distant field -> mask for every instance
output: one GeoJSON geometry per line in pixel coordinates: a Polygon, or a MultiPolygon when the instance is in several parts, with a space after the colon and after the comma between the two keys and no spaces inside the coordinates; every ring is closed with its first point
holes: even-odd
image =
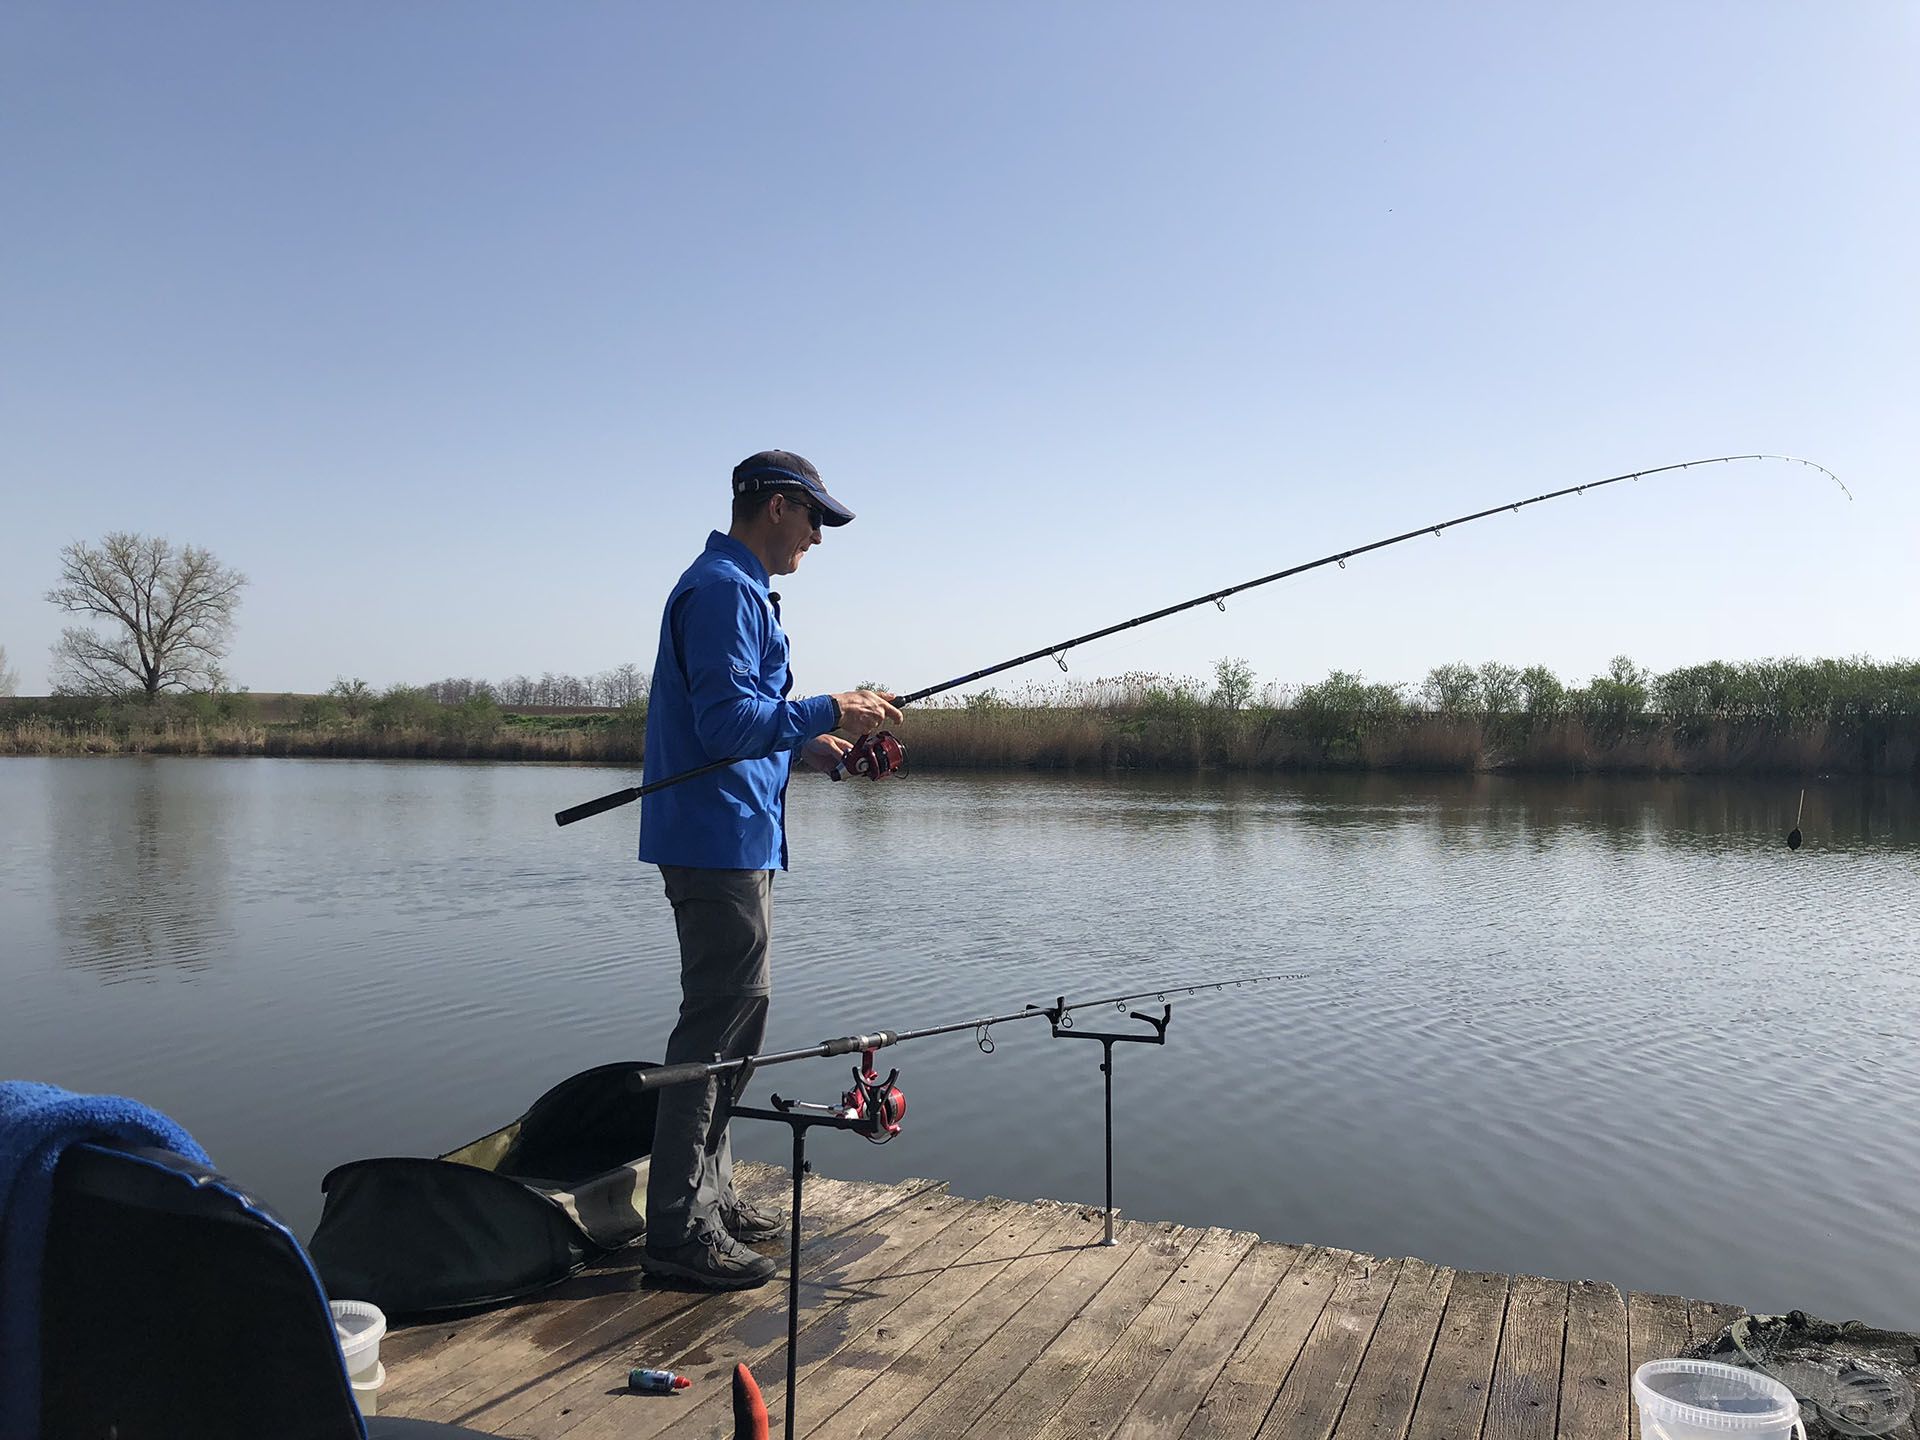
{"type": "MultiPolygon", "coordinates": [[[[285,693],[281,694],[256,694],[252,696],[260,720],[267,724],[283,724],[296,722],[304,709],[327,698],[321,694],[285,693]]],[[[616,707],[596,706],[577,706],[569,707],[517,705],[508,708],[503,713],[533,716],[583,716],[616,713],[616,707]]]]}

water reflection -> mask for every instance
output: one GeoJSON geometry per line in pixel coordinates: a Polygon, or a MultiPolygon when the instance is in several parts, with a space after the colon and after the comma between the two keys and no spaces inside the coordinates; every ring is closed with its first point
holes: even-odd
{"type": "MultiPolygon", "coordinates": [[[[1283,819],[1296,826],[1342,832],[1416,820],[1443,840],[1514,839],[1537,845],[1568,829],[1587,832],[1626,849],[1646,846],[1782,848],[1805,793],[1804,815],[1799,822],[1812,849],[1920,849],[1920,787],[1848,776],[1806,784],[1794,779],[1656,778],[1390,774],[1389,773],[1195,777],[1134,774],[1083,782],[1045,777],[1050,811],[1060,801],[1060,788],[1088,787],[1078,807],[1089,823],[1130,828],[1190,827],[1199,822],[1227,834],[1283,819]]],[[[1034,795],[1011,792],[984,817],[1018,825],[1034,795]]]]}
{"type": "MultiPolygon", "coordinates": [[[[1905,1324],[1920,1316],[1920,1239],[1909,1219],[1920,1078],[1920,793],[1907,784],[1810,783],[1800,852],[1786,850],[1799,782],[1368,775],[1079,777],[925,774],[882,787],[798,780],[792,794],[793,872],[777,882],[773,1046],[802,1045],[852,1029],[927,1025],[1068,995],[1282,969],[1306,979],[1177,1002],[1168,1047],[1129,1052],[1117,1070],[1121,1202],[1132,1214],[1494,1270],[1602,1277],[1626,1286],[1905,1324]]],[[[495,1126],[560,1077],[595,1061],[659,1056],[677,1006],[675,940],[656,874],[633,864],[633,813],[562,831],[550,823],[558,806],[631,781],[624,771],[535,766],[183,760],[0,762],[0,813],[23,817],[0,867],[0,1050],[13,1069],[158,1101],[299,1224],[311,1224],[327,1166],[368,1153],[436,1153],[495,1126]],[[110,982],[165,975],[192,983],[138,988],[110,982]]],[[[990,1060],[964,1035],[904,1052],[915,1121],[898,1146],[821,1148],[832,1174],[941,1175],[963,1194],[1099,1198],[1099,1078],[1085,1046],[1054,1045],[1041,1026],[1008,1027],[990,1060]]],[[[735,1137],[750,1158],[784,1161],[780,1135],[735,1137]]],[[[802,1092],[839,1091],[838,1064],[793,1077],[802,1092]]]]}
{"type": "Polygon", "coordinates": [[[187,763],[146,757],[95,763],[97,784],[76,784],[50,805],[48,863],[63,964],[109,982],[191,975],[209,968],[232,931],[227,911],[231,862],[223,820],[224,797],[187,763]]]}

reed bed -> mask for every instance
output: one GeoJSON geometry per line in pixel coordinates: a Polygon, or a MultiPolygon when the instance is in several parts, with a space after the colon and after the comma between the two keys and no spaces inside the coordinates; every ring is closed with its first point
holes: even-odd
{"type": "MultiPolygon", "coordinates": [[[[1199,716],[1189,724],[1150,714],[1009,708],[986,715],[949,710],[912,711],[900,731],[913,769],[958,771],[1021,768],[1060,770],[1375,770],[1665,774],[1854,773],[1920,777],[1920,725],[1872,744],[1823,724],[1785,731],[1722,722],[1691,738],[1658,723],[1623,735],[1597,735],[1578,718],[1545,722],[1517,737],[1473,719],[1413,714],[1358,735],[1353,744],[1323,744],[1297,713],[1256,709],[1199,716]]],[[[326,728],[185,722],[134,732],[27,721],[0,727],[0,756],[177,755],[428,759],[640,764],[644,754],[640,736],[611,731],[508,729],[482,735],[429,729],[326,728]]]]}
{"type": "MultiPolygon", "coordinates": [[[[1438,666],[1420,687],[1380,684],[1340,671],[1311,686],[1256,685],[1245,662],[1222,660],[1212,681],[1142,674],[946,697],[912,708],[900,730],[915,769],[1219,770],[1358,769],[1660,774],[1843,773],[1920,777],[1920,664],[1855,661],[1776,661],[1691,667],[1656,677],[1621,657],[1584,687],[1568,688],[1542,668],[1438,666]]],[[[503,710],[485,694],[452,705],[403,685],[383,694],[306,697],[192,696],[154,706],[56,700],[0,702],[0,755],[183,754],[640,763],[646,704],[534,714],[503,710]]]]}
{"type": "Polygon", "coordinates": [[[1357,733],[1347,742],[1324,743],[1296,711],[1258,710],[1198,717],[1191,726],[1144,725],[1122,713],[1102,720],[1077,712],[1035,709],[978,717],[948,711],[913,715],[901,732],[909,745],[909,765],[926,770],[1017,768],[1063,769],[1378,770],[1584,774],[1777,774],[1860,773],[1920,778],[1920,724],[1878,743],[1819,724],[1787,731],[1721,722],[1697,736],[1682,735],[1658,720],[1623,734],[1600,733],[1576,717],[1541,721],[1521,732],[1476,718],[1411,713],[1357,733]]]}

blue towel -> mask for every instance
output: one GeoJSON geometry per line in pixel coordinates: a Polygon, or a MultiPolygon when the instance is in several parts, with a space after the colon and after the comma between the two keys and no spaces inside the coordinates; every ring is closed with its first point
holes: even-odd
{"type": "Polygon", "coordinates": [[[0,1081],[0,1436],[36,1440],[40,1423],[40,1374],[39,1351],[41,1276],[55,1167],[65,1146],[89,1140],[108,1140],[164,1147],[206,1165],[209,1157],[185,1130],[166,1117],[134,1100],[115,1096],[81,1095],[38,1082],[0,1081]]]}

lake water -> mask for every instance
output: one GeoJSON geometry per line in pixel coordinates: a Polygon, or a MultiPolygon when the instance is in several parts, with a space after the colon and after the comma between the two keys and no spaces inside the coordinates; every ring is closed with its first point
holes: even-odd
{"type": "MultiPolygon", "coordinates": [[[[855,1030],[925,1026],[1068,996],[1278,969],[1301,979],[1177,1001],[1166,1047],[1124,1046],[1116,1053],[1116,1187],[1123,1212],[1474,1268],[1573,1277],[1907,1328],[1919,1326],[1920,789],[1833,781],[1809,787],[1801,851],[1786,849],[1799,783],[1410,777],[1072,778],[918,776],[876,787],[797,780],[790,809],[795,869],[777,882],[772,1045],[796,1046],[855,1030]]],[[[129,758],[0,761],[0,1072],[140,1097],[172,1115],[306,1234],[319,1214],[321,1175],[351,1157],[439,1153],[511,1119],[550,1083],[597,1062],[660,1056],[677,1004],[675,942],[657,874],[634,863],[634,808],[558,830],[552,811],[632,782],[618,769],[428,763],[129,758]]],[[[894,1049],[911,1108],[905,1135],[886,1148],[823,1132],[809,1148],[821,1170],[848,1177],[944,1177],[962,1194],[1101,1199],[1100,1051],[1028,1024],[1002,1027],[988,1056],[965,1034],[894,1049]]],[[[754,1088],[829,1100],[845,1085],[846,1061],[770,1071],[754,1088]]],[[[741,1122],[740,1152],[783,1162],[788,1131],[741,1122]]]]}

